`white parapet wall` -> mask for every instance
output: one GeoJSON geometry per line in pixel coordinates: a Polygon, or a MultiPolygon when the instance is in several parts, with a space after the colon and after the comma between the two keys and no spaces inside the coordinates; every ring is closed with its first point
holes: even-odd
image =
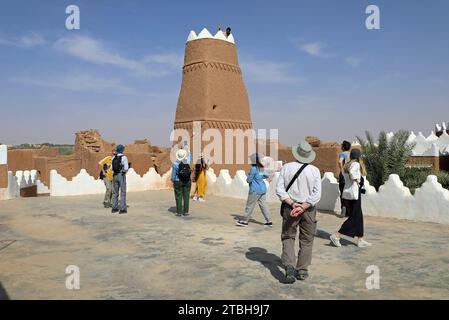
{"type": "MultiPolygon", "coordinates": [[[[444,130],[440,137],[437,137],[433,131],[426,138],[420,131],[416,136],[412,131],[408,138],[407,142],[415,145],[412,151],[412,156],[432,156],[449,155],[449,135],[444,130]]],[[[391,132],[387,134],[387,138],[391,138],[393,135],[391,132]]]]}
{"type": "Polygon", "coordinates": [[[7,163],[7,146],[5,145],[0,145],[0,165],[6,165],[7,163]]]}
{"type": "MultiPolygon", "coordinates": [[[[105,187],[103,181],[90,176],[85,169],[81,169],[80,173],[74,177],[70,181],[63,177],[55,170],[51,170],[50,175],[50,196],[73,196],[99,194],[103,194],[105,191],[105,187]]],[[[154,168],[150,168],[148,172],[141,177],[131,168],[126,175],[127,185],[127,191],[131,192],[164,189],[168,188],[171,174],[171,170],[161,176],[157,174],[154,168]]]]}
{"type": "Polygon", "coordinates": [[[8,186],[9,187],[0,189],[0,200],[8,200],[12,199],[17,198],[20,196],[20,189],[18,185],[17,179],[10,170],[8,173],[8,186]]]}
{"type": "MultiPolygon", "coordinates": [[[[436,223],[449,224],[449,190],[444,189],[437,181],[436,176],[430,175],[422,186],[412,195],[409,189],[405,187],[397,175],[392,174],[383,186],[381,186],[378,193],[366,180],[366,194],[362,196],[362,203],[364,215],[371,216],[384,217],[436,223]]],[[[217,178],[213,171],[209,170],[207,174],[207,179],[208,185],[207,194],[211,194],[219,196],[246,199],[248,191],[248,185],[244,171],[238,171],[233,180],[230,176],[228,170],[222,170],[217,178]]],[[[320,201],[317,206],[318,210],[329,212],[340,212],[340,204],[338,182],[332,173],[326,172],[322,179],[322,196],[320,201]]],[[[279,203],[275,190],[279,173],[276,173],[268,185],[267,196],[268,201],[272,203],[279,203]]]]}

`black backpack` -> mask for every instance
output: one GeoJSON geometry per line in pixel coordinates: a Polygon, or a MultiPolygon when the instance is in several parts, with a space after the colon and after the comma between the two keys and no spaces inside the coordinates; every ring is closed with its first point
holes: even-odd
{"type": "Polygon", "coordinates": [[[114,174],[118,174],[122,172],[123,166],[121,160],[122,160],[122,156],[115,156],[112,161],[112,167],[114,174]]]}
{"type": "Polygon", "coordinates": [[[178,176],[181,182],[187,182],[191,181],[191,170],[190,165],[182,162],[179,164],[178,171],[178,176]]]}

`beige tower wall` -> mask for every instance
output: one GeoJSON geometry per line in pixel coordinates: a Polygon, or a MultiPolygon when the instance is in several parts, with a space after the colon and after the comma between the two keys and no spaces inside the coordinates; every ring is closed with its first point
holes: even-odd
{"type": "MultiPolygon", "coordinates": [[[[191,140],[191,146],[193,146],[193,121],[201,121],[202,130],[210,128],[218,129],[222,135],[222,163],[225,161],[225,129],[240,129],[244,130],[251,129],[252,125],[248,95],[244,83],[238,60],[236,46],[229,42],[216,39],[197,39],[186,43],[182,83],[178,101],[174,129],[185,129],[189,131],[191,140]]],[[[228,169],[233,175],[237,169],[247,170],[250,166],[239,164],[215,164],[211,166],[217,171],[221,169],[228,169]]],[[[245,142],[244,150],[248,154],[248,144],[245,142]]],[[[202,148],[209,143],[203,141],[202,148]]],[[[191,150],[196,154],[203,151],[191,150]]],[[[236,154],[235,148],[232,153],[236,154]]]]}

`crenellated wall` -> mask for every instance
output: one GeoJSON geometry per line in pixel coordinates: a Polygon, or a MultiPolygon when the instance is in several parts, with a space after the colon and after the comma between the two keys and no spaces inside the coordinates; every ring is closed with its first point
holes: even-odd
{"type": "MultiPolygon", "coordinates": [[[[55,170],[51,170],[50,175],[50,196],[72,196],[96,194],[103,194],[105,191],[105,187],[103,181],[88,174],[85,169],[81,169],[80,173],[78,174],[70,180],[68,180],[62,176],[55,170]]],[[[150,168],[148,172],[141,177],[131,168],[126,175],[127,179],[127,192],[167,189],[171,186],[170,182],[171,170],[161,176],[157,174],[154,168],[150,168]]]]}
{"type": "MultiPolygon", "coordinates": [[[[449,190],[444,189],[437,181],[436,176],[430,175],[422,186],[412,195],[409,189],[405,187],[397,175],[392,174],[378,192],[366,181],[366,194],[362,196],[363,213],[368,216],[384,217],[445,224],[449,224],[449,190]]],[[[48,193],[52,196],[70,196],[96,194],[103,194],[105,190],[103,182],[89,175],[86,170],[83,169],[70,181],[58,174],[56,170],[51,170],[51,190],[49,190],[37,180],[35,170],[16,173],[16,177],[9,171],[8,176],[8,188],[0,189],[0,199],[9,199],[19,197],[19,189],[37,183],[39,193],[48,193]]],[[[246,173],[242,170],[238,170],[232,179],[228,170],[223,169],[217,177],[212,169],[209,169],[206,175],[208,185],[207,190],[207,195],[214,195],[233,198],[246,199],[249,187],[246,181],[246,173]]],[[[145,175],[140,176],[131,168],[127,175],[127,188],[129,192],[167,189],[171,188],[171,170],[160,176],[152,167],[145,175]]],[[[338,183],[333,173],[327,172],[322,179],[322,197],[316,208],[322,211],[335,212],[340,212],[340,205],[338,183]]],[[[276,188],[279,172],[275,172],[270,182],[266,181],[267,187],[267,201],[273,203],[280,203],[276,194],[276,188]]]]}
{"type": "MultiPolygon", "coordinates": [[[[409,189],[404,186],[398,175],[393,175],[380,187],[378,192],[366,181],[366,194],[362,196],[364,215],[449,224],[449,190],[444,189],[438,182],[436,176],[430,175],[422,186],[412,195],[409,189]]],[[[20,190],[32,186],[37,186],[37,194],[49,194],[53,196],[69,196],[95,194],[103,194],[105,190],[103,181],[90,176],[84,168],[70,181],[63,177],[55,169],[50,171],[50,188],[46,187],[39,179],[37,170],[17,171],[15,175],[11,171],[7,171],[7,153],[6,146],[0,146],[0,170],[4,167],[0,175],[0,201],[19,197],[20,190]]],[[[233,198],[246,199],[249,188],[245,171],[238,170],[233,179],[227,169],[222,169],[217,177],[212,168],[206,174],[208,185],[207,194],[233,198]]],[[[167,189],[171,188],[171,170],[162,175],[157,174],[154,168],[150,168],[142,177],[131,168],[127,175],[127,188],[128,192],[167,189]]],[[[340,212],[340,205],[338,183],[333,173],[327,171],[322,177],[322,197],[317,207],[320,211],[340,212]]],[[[274,203],[280,203],[275,191],[279,172],[275,172],[270,182],[266,181],[267,187],[267,201],[274,203]]]]}
{"type": "MultiPolygon", "coordinates": [[[[415,191],[415,195],[412,195],[409,189],[405,187],[397,175],[392,174],[383,186],[382,184],[378,193],[366,180],[366,185],[367,193],[362,196],[362,202],[364,214],[368,216],[374,216],[383,217],[449,224],[449,190],[443,188],[437,181],[436,176],[430,175],[422,186],[415,191]]],[[[248,190],[245,172],[240,170],[234,179],[231,179],[227,170],[222,170],[217,178],[212,170],[207,173],[208,188],[206,193],[227,197],[246,199],[248,190]]],[[[338,182],[332,173],[328,172],[324,174],[322,181],[322,197],[317,207],[321,211],[340,212],[340,206],[338,182]]],[[[275,173],[272,180],[268,185],[267,198],[269,202],[279,203],[275,190],[279,173],[275,173]]]]}
{"type": "MultiPolygon", "coordinates": [[[[443,131],[439,137],[432,131],[429,136],[425,137],[420,131],[416,136],[412,130],[409,136],[407,142],[411,144],[412,143],[416,144],[415,145],[412,151],[412,156],[415,157],[437,157],[443,155],[449,155],[449,136],[447,132],[443,131]]],[[[386,134],[388,140],[392,138],[394,134],[392,131],[386,134]]]]}

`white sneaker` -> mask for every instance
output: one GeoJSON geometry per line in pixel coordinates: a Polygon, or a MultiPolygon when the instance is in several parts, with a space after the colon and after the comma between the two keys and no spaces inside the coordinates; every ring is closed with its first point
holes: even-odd
{"type": "Polygon", "coordinates": [[[194,201],[198,201],[198,197],[196,196],[195,196],[191,199],[194,201]]]}
{"type": "Polygon", "coordinates": [[[330,237],[330,239],[332,243],[335,247],[341,247],[340,240],[341,239],[334,234],[333,233],[330,237]]]}
{"type": "Polygon", "coordinates": [[[359,239],[358,242],[358,246],[359,248],[363,248],[372,246],[372,244],[368,242],[363,239],[359,239]]]}
{"type": "Polygon", "coordinates": [[[205,202],[206,200],[204,198],[200,197],[198,199],[199,202],[205,202]]]}

